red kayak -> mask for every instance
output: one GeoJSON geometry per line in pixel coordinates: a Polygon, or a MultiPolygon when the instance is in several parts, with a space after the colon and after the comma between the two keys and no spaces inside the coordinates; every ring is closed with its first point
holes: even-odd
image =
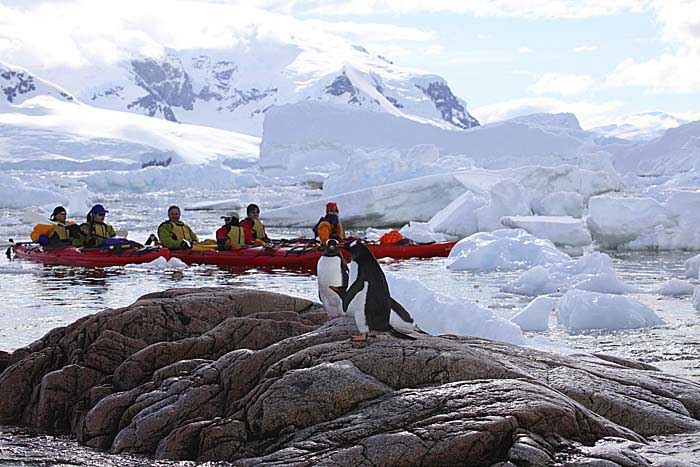
{"type": "Polygon", "coordinates": [[[169,249],[157,247],[114,249],[107,250],[97,249],[66,248],[53,250],[44,250],[41,246],[34,244],[20,244],[11,246],[17,257],[46,264],[90,267],[121,266],[129,264],[147,263],[161,257],[169,259],[170,253],[169,249]]]}
{"type": "MultiPolygon", "coordinates": [[[[222,266],[256,268],[275,268],[279,267],[294,268],[315,269],[316,264],[324,252],[314,243],[267,248],[259,247],[251,247],[233,251],[224,251],[212,250],[204,251],[182,250],[171,250],[170,255],[183,261],[188,264],[212,264],[222,266]]],[[[378,244],[366,243],[376,258],[382,258],[389,257],[397,259],[417,258],[446,257],[456,242],[446,242],[442,243],[422,244],[378,244]]],[[[347,253],[342,250],[345,257],[349,260],[347,253]]]]}

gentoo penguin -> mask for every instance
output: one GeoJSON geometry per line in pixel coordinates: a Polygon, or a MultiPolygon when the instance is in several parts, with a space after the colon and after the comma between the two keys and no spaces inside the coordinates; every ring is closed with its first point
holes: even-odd
{"type": "Polygon", "coordinates": [[[346,262],[341,253],[338,241],[334,239],[329,239],[326,244],[323,256],[322,255],[317,264],[318,291],[319,297],[330,318],[333,319],[345,314],[340,296],[329,288],[336,287],[344,291],[348,288],[348,267],[346,262]]]}
{"type": "Polygon", "coordinates": [[[345,247],[357,267],[357,275],[354,281],[347,290],[343,290],[339,287],[331,287],[342,299],[343,309],[346,313],[354,315],[357,326],[361,334],[360,336],[353,336],[353,340],[366,340],[371,331],[388,332],[397,337],[411,339],[416,339],[393,328],[390,323],[390,315],[393,308],[402,319],[413,321],[407,311],[391,297],[385,275],[373,254],[361,241],[356,240],[345,247]]]}

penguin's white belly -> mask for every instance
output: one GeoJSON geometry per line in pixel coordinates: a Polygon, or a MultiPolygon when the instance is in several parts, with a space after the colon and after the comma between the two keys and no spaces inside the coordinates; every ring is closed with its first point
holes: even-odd
{"type": "Polygon", "coordinates": [[[342,287],[343,283],[342,270],[342,265],[340,257],[332,257],[322,256],[317,263],[317,270],[319,297],[326,310],[330,317],[337,317],[343,315],[342,299],[329,287],[342,287]]]}
{"type": "Polygon", "coordinates": [[[368,283],[364,281],[363,289],[356,294],[346,308],[349,315],[354,315],[356,324],[359,331],[363,334],[369,333],[369,328],[366,321],[365,310],[368,288],[368,283]]]}

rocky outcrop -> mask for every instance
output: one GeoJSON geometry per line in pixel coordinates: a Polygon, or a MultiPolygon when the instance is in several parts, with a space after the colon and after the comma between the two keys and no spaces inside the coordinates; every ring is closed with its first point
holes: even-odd
{"type": "Polygon", "coordinates": [[[104,311],[52,332],[39,341],[10,355],[10,365],[0,376],[0,421],[72,433],[83,443],[118,453],[139,453],[167,459],[227,460],[243,466],[261,465],[512,466],[585,465],[611,466],[663,464],[628,464],[645,444],[645,436],[700,431],[700,385],[618,357],[562,356],[477,338],[419,336],[414,342],[384,335],[359,343],[348,339],[357,330],[351,317],[329,321],[313,302],[276,294],[239,289],[180,289],[144,296],[129,307],[104,311]]]}

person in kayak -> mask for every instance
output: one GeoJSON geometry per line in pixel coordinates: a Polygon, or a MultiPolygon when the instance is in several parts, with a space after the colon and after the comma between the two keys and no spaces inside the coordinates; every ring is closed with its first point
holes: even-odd
{"type": "Polygon", "coordinates": [[[225,224],[216,231],[216,238],[219,250],[237,250],[241,248],[246,244],[244,231],[239,222],[239,216],[236,212],[232,212],[229,216],[221,216],[224,220],[225,224]]]}
{"type": "Polygon", "coordinates": [[[90,210],[87,215],[86,222],[80,225],[80,237],[74,242],[74,246],[78,246],[91,248],[104,246],[107,239],[116,236],[114,228],[110,225],[104,222],[105,216],[108,211],[100,204],[96,204],[90,210]]]}
{"type": "Polygon", "coordinates": [[[180,220],[181,214],[181,209],[177,206],[173,205],[168,208],[168,220],[164,221],[158,228],[158,237],[161,244],[168,249],[190,249],[194,243],[199,241],[196,235],[189,226],[180,220]]]}
{"type": "Polygon", "coordinates": [[[313,228],[314,235],[320,240],[322,246],[325,246],[327,241],[332,238],[340,241],[346,239],[344,230],[338,216],[339,212],[337,204],[333,202],[326,203],[326,215],[320,218],[316,225],[313,228]]]}
{"type": "Polygon", "coordinates": [[[32,239],[47,249],[59,249],[72,246],[74,240],[79,238],[80,234],[79,227],[75,222],[66,222],[67,212],[63,206],[56,206],[50,217],[52,224],[38,224],[34,229],[31,235],[32,239]]]}
{"type": "Polygon", "coordinates": [[[266,246],[270,242],[270,238],[266,235],[265,227],[259,219],[260,209],[258,205],[254,204],[249,204],[246,209],[246,213],[247,217],[239,223],[244,232],[245,238],[245,243],[248,245],[266,246]]]}

